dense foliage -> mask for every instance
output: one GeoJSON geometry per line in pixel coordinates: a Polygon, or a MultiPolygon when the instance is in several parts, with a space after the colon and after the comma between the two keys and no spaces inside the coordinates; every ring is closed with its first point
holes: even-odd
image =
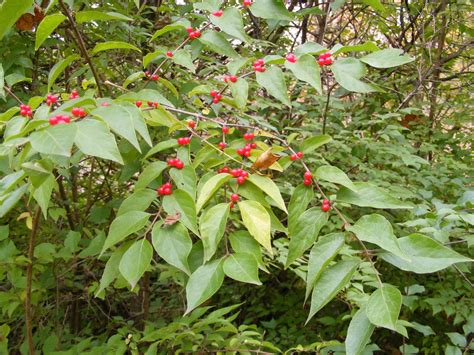
{"type": "Polygon", "coordinates": [[[474,304],[469,273],[473,254],[474,194],[472,187],[472,29],[467,20],[471,1],[350,1],[210,0],[183,2],[152,0],[2,0],[0,14],[0,353],[44,354],[293,353],[431,353],[464,354],[474,350],[474,304]]]}

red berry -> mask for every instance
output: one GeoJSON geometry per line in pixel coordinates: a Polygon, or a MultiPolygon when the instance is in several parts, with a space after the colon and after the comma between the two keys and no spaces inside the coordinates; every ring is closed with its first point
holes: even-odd
{"type": "Polygon", "coordinates": [[[218,93],[217,91],[213,90],[210,91],[210,96],[214,98],[217,97],[218,93]]]}
{"type": "Polygon", "coordinates": [[[254,62],[259,66],[263,66],[265,64],[264,59],[259,59],[254,62]]]}
{"type": "Polygon", "coordinates": [[[168,158],[167,165],[171,167],[171,166],[175,166],[178,160],[173,158],[169,159],[168,158]]]}
{"type": "Polygon", "coordinates": [[[244,154],[244,149],[242,148],[238,148],[236,151],[237,154],[241,156],[245,155],[244,154]]]}
{"type": "Polygon", "coordinates": [[[101,105],[101,106],[106,107],[107,107],[111,105],[107,102],[103,102],[101,105]]]}
{"type": "Polygon", "coordinates": [[[312,180],[310,179],[305,179],[304,182],[305,187],[306,186],[310,186],[312,184],[312,180]]]}
{"type": "Polygon", "coordinates": [[[223,126],[222,129],[222,133],[225,134],[229,133],[229,127],[225,126],[223,126]]]}
{"type": "Polygon", "coordinates": [[[220,149],[225,149],[227,145],[225,142],[221,141],[220,143],[219,141],[219,145],[220,149]]]}
{"type": "Polygon", "coordinates": [[[219,103],[220,99],[218,97],[214,97],[216,98],[213,98],[212,102],[215,104],[219,103]]]}
{"type": "Polygon", "coordinates": [[[290,156],[290,160],[294,161],[298,159],[298,156],[295,154],[294,154],[290,156]]]}
{"type": "Polygon", "coordinates": [[[292,53],[288,53],[286,56],[286,60],[291,63],[295,63],[296,62],[296,58],[294,54],[292,53]]]}
{"type": "Polygon", "coordinates": [[[69,97],[69,99],[74,99],[79,98],[79,95],[77,90],[75,88],[71,93],[69,97]]]}
{"type": "Polygon", "coordinates": [[[252,5],[252,1],[250,0],[244,0],[243,3],[244,6],[251,6],[252,5]]]}
{"type": "Polygon", "coordinates": [[[194,31],[192,27],[188,27],[187,29],[186,27],[186,31],[190,34],[194,31]]]}
{"type": "Polygon", "coordinates": [[[245,181],[246,179],[244,177],[240,176],[237,178],[237,182],[240,186],[241,185],[246,182],[245,181]]]}
{"type": "Polygon", "coordinates": [[[157,81],[159,78],[157,74],[153,74],[151,77],[152,82],[153,81],[157,81]]]}
{"type": "Polygon", "coordinates": [[[266,70],[266,68],[264,67],[255,67],[255,71],[260,72],[265,72],[266,70]]]}
{"type": "Polygon", "coordinates": [[[232,169],[231,174],[233,177],[237,177],[241,176],[242,170],[240,169],[232,169]]]}
{"type": "Polygon", "coordinates": [[[168,183],[163,184],[163,188],[168,187],[168,188],[172,188],[172,186],[171,182],[166,182],[168,183]]]}
{"type": "Polygon", "coordinates": [[[179,160],[175,163],[175,167],[178,169],[183,169],[184,167],[184,163],[180,160],[179,160]]]}
{"type": "Polygon", "coordinates": [[[257,148],[257,144],[254,142],[252,143],[251,144],[251,149],[256,149],[257,148]]]}
{"type": "Polygon", "coordinates": [[[50,117],[49,120],[50,125],[57,125],[59,122],[57,117],[50,117]]]}
{"type": "Polygon", "coordinates": [[[327,199],[324,199],[322,203],[322,204],[326,204],[329,205],[330,203],[331,202],[327,199]]]}
{"type": "Polygon", "coordinates": [[[328,212],[330,209],[330,205],[328,204],[324,204],[321,206],[321,210],[324,212],[328,212]]]}
{"type": "Polygon", "coordinates": [[[212,14],[217,17],[221,17],[223,13],[223,11],[221,10],[219,10],[212,13],[212,14]]]}
{"type": "Polygon", "coordinates": [[[245,178],[247,178],[249,175],[247,171],[241,171],[240,177],[241,176],[245,178]]]}
{"type": "Polygon", "coordinates": [[[246,140],[250,140],[254,139],[254,133],[245,133],[244,135],[244,139],[246,140]]]}
{"type": "Polygon", "coordinates": [[[232,209],[234,208],[234,204],[232,201],[229,206],[231,210],[232,209]]]}
{"type": "Polygon", "coordinates": [[[331,65],[333,61],[334,60],[330,57],[328,57],[324,59],[324,64],[327,65],[331,65]]]}
{"type": "Polygon", "coordinates": [[[302,153],[304,152],[299,151],[301,152],[297,152],[297,156],[298,158],[302,158],[304,154],[302,153]]]}
{"type": "Polygon", "coordinates": [[[173,57],[173,52],[171,51],[167,51],[166,54],[167,57],[173,57]]]}
{"type": "Polygon", "coordinates": [[[187,124],[188,126],[188,127],[192,129],[195,128],[196,124],[196,122],[191,120],[190,121],[189,120],[187,124]]]}
{"type": "Polygon", "coordinates": [[[70,117],[66,115],[64,115],[61,117],[61,121],[64,123],[70,123],[70,117]]]}
{"type": "Polygon", "coordinates": [[[233,75],[229,77],[229,80],[233,83],[234,83],[239,79],[235,76],[233,75]]]}
{"type": "Polygon", "coordinates": [[[312,178],[312,173],[308,171],[307,170],[304,174],[304,179],[306,179],[311,180],[312,178]]]}
{"type": "Polygon", "coordinates": [[[162,190],[163,195],[170,195],[172,192],[171,188],[167,187],[163,187],[162,190]]]}
{"type": "Polygon", "coordinates": [[[246,150],[245,152],[244,150],[244,156],[248,158],[249,157],[251,156],[251,152],[246,150]]]}
{"type": "Polygon", "coordinates": [[[135,103],[138,108],[140,108],[142,105],[142,101],[136,101],[136,103],[135,103]]]}
{"type": "Polygon", "coordinates": [[[220,171],[217,172],[222,173],[229,173],[230,171],[231,170],[227,167],[224,167],[218,170],[220,171]]]}
{"type": "Polygon", "coordinates": [[[318,59],[318,63],[320,66],[324,66],[325,64],[325,59],[324,58],[320,58],[318,59]]]}
{"type": "Polygon", "coordinates": [[[239,195],[234,193],[234,194],[231,195],[231,199],[233,202],[237,202],[239,199],[239,195]]]}

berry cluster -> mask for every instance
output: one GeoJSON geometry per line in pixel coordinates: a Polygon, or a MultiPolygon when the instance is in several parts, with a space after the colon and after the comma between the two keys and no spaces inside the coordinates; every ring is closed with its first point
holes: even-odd
{"type": "Polygon", "coordinates": [[[172,184],[169,182],[168,182],[164,184],[156,190],[158,195],[162,196],[165,195],[171,195],[172,193],[172,184]]]}
{"type": "Polygon", "coordinates": [[[77,90],[75,88],[71,93],[69,97],[69,99],[75,99],[80,97],[77,90]]]}
{"type": "Polygon", "coordinates": [[[87,116],[87,111],[86,113],[85,109],[77,107],[74,107],[71,111],[72,115],[76,117],[85,118],[83,117],[87,116]]]}
{"type": "Polygon", "coordinates": [[[238,202],[239,198],[239,195],[235,193],[233,193],[230,198],[231,198],[231,202],[229,206],[232,210],[234,207],[235,202],[238,202]]]}
{"type": "Polygon", "coordinates": [[[248,172],[244,171],[243,169],[237,168],[238,169],[233,169],[229,172],[233,177],[237,179],[237,183],[240,185],[241,185],[245,182],[249,175],[248,172]]]}
{"type": "Polygon", "coordinates": [[[334,58],[332,56],[330,52],[326,52],[319,55],[318,62],[318,64],[321,66],[326,66],[330,65],[334,62],[334,58]]]}
{"type": "Polygon", "coordinates": [[[286,56],[286,60],[291,63],[295,63],[297,61],[296,56],[292,53],[288,53],[286,56]]]}
{"type": "Polygon", "coordinates": [[[311,172],[307,171],[306,171],[304,175],[304,185],[306,186],[310,186],[312,183],[312,176],[311,172]]]}
{"type": "Polygon", "coordinates": [[[331,206],[329,201],[328,199],[324,199],[322,204],[321,209],[323,212],[327,212],[329,211],[331,206]]]}
{"type": "Polygon", "coordinates": [[[160,78],[159,77],[157,74],[152,74],[148,71],[145,71],[145,75],[149,80],[156,81],[160,78]]]}
{"type": "Polygon", "coordinates": [[[158,102],[154,102],[148,101],[147,103],[148,107],[153,107],[157,108],[159,106],[158,102]]]}
{"type": "Polygon", "coordinates": [[[265,64],[263,59],[259,59],[255,61],[254,60],[253,66],[255,71],[258,72],[264,72],[266,71],[266,67],[265,69],[264,64],[265,64]]]}
{"type": "Polygon", "coordinates": [[[243,147],[245,148],[238,148],[236,151],[238,155],[246,157],[250,157],[252,148],[253,149],[256,149],[257,147],[256,143],[252,142],[254,143],[248,143],[243,147]]]}
{"type": "Polygon", "coordinates": [[[184,163],[178,158],[172,158],[167,161],[167,165],[170,167],[174,167],[178,169],[183,169],[184,167],[184,163]]]}
{"type": "Polygon", "coordinates": [[[173,52],[171,51],[167,51],[166,54],[166,56],[171,58],[172,56],[173,58],[173,52]]]}
{"type": "Polygon", "coordinates": [[[221,17],[223,13],[223,10],[218,10],[214,12],[213,11],[212,15],[217,17],[221,17]]]}
{"type": "Polygon", "coordinates": [[[54,104],[58,101],[58,97],[56,95],[52,94],[48,94],[46,98],[46,103],[49,107],[50,106],[54,104]]]}
{"type": "Polygon", "coordinates": [[[303,156],[304,155],[303,152],[300,151],[295,154],[292,154],[290,157],[291,160],[294,161],[298,159],[301,159],[303,156]]]}
{"type": "Polygon", "coordinates": [[[188,32],[190,40],[191,39],[199,38],[201,36],[201,32],[199,30],[195,30],[191,27],[189,27],[185,30],[188,32]]]}
{"type": "Polygon", "coordinates": [[[55,125],[63,123],[66,124],[70,123],[71,120],[69,116],[67,115],[61,115],[59,114],[55,116],[50,118],[49,117],[49,121],[50,125],[55,125]]]}
{"type": "Polygon", "coordinates": [[[218,92],[214,90],[211,90],[210,94],[211,98],[212,96],[213,98],[212,102],[215,104],[220,103],[218,102],[222,99],[222,95],[218,92]]]}
{"type": "Polygon", "coordinates": [[[243,3],[243,5],[248,7],[252,5],[252,1],[250,0],[244,0],[243,3]]]}
{"type": "Polygon", "coordinates": [[[32,116],[32,111],[29,105],[20,104],[20,115],[24,117],[28,117],[31,118],[32,116]]]}
{"type": "Polygon", "coordinates": [[[237,76],[233,75],[225,75],[223,76],[223,80],[226,84],[227,83],[230,81],[230,82],[234,83],[238,80],[237,76]]]}
{"type": "Polygon", "coordinates": [[[177,139],[177,143],[182,146],[190,144],[191,138],[192,137],[180,137],[177,139]]]}

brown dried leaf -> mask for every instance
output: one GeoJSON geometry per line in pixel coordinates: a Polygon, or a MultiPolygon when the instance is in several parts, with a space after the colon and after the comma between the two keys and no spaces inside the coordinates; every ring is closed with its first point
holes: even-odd
{"type": "Polygon", "coordinates": [[[269,148],[269,149],[262,153],[253,164],[252,166],[253,168],[262,170],[267,169],[280,159],[280,156],[276,155],[272,153],[271,148],[269,148]]]}
{"type": "Polygon", "coordinates": [[[164,223],[166,225],[172,225],[176,223],[180,220],[181,216],[181,215],[179,212],[173,215],[169,215],[165,218],[164,223]]]}

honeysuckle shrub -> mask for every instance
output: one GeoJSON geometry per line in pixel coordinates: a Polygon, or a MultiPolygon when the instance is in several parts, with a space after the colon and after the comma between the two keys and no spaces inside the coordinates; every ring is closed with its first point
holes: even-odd
{"type": "MultiPolygon", "coordinates": [[[[360,354],[401,345],[402,353],[420,350],[409,343],[409,334],[434,336],[435,341],[415,343],[427,351],[468,351],[472,337],[472,304],[469,274],[473,200],[468,134],[462,92],[446,113],[452,117],[435,130],[424,113],[423,101],[414,107],[404,106],[412,91],[406,81],[429,54],[407,51],[366,32],[354,41],[343,27],[339,36],[323,39],[297,40],[310,15],[322,20],[334,12],[349,22],[342,1],[328,5],[285,3],[274,0],[185,2],[109,1],[50,1],[4,0],[0,9],[1,62],[0,71],[1,116],[0,185],[1,344],[5,352],[83,353],[256,352],[342,352],[360,354]],[[443,311],[456,329],[448,328],[418,314],[427,310],[433,315],[443,311]]],[[[398,10],[375,1],[361,1],[360,11],[393,17],[398,10]]]]}

